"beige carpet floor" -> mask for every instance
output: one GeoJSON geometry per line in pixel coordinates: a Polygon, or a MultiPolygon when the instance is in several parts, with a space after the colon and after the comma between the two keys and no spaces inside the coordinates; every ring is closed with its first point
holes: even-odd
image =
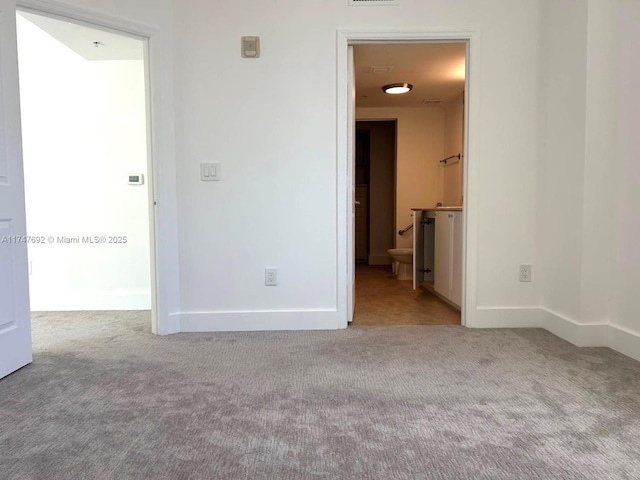
{"type": "Polygon", "coordinates": [[[640,364],[606,348],[578,349],[542,330],[470,330],[454,326],[354,327],[343,331],[199,334],[184,334],[160,338],[150,334],[147,312],[34,314],[35,363],[0,381],[0,478],[4,480],[53,479],[226,479],[398,479],[562,479],[640,479],[640,364]]]}

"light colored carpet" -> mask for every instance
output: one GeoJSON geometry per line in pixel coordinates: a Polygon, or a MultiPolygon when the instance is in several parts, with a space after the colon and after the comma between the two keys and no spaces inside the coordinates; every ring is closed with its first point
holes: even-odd
{"type": "Polygon", "coordinates": [[[461,327],[360,327],[331,332],[184,334],[162,338],[151,336],[147,313],[34,314],[35,363],[0,382],[0,477],[4,479],[353,479],[640,479],[640,364],[608,349],[578,349],[541,330],[467,330],[461,327]]]}

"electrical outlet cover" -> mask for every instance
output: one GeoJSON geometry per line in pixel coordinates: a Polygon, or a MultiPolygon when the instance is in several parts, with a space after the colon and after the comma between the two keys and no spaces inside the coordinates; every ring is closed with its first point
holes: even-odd
{"type": "Polygon", "coordinates": [[[532,274],[532,266],[530,265],[521,265],[520,268],[520,282],[531,282],[532,274]]]}
{"type": "Polygon", "coordinates": [[[277,286],[277,269],[273,268],[266,268],[265,271],[265,285],[268,286],[277,286]]]}

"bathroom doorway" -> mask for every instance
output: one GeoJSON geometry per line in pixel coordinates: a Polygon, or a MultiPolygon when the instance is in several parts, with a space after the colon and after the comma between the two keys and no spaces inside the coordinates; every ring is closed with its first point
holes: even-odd
{"type": "Polygon", "coordinates": [[[353,46],[355,121],[354,203],[355,281],[353,326],[368,325],[461,325],[462,300],[449,294],[452,286],[458,292],[462,290],[462,269],[452,270],[449,264],[462,266],[463,248],[462,235],[465,134],[465,103],[467,42],[441,42],[361,44],[353,46]],[[391,188],[383,191],[377,190],[372,179],[373,161],[385,150],[375,140],[385,126],[393,138],[393,167],[380,176],[391,188]],[[425,255],[433,261],[434,253],[437,257],[439,285],[433,285],[433,264],[425,265],[425,255]],[[456,242],[453,238],[453,216],[457,221],[456,242]],[[382,202],[392,211],[384,212],[379,208],[382,202]],[[401,249],[404,255],[389,255],[392,248],[396,254],[401,249]],[[426,245],[424,233],[432,232],[426,245]],[[437,211],[437,205],[451,209],[437,211]],[[444,276],[447,288],[441,287],[444,276]],[[446,229],[450,236],[442,235],[446,229]]]}

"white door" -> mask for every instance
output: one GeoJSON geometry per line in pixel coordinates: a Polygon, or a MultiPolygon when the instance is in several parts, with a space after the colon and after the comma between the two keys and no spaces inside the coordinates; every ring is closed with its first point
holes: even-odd
{"type": "Polygon", "coordinates": [[[450,300],[460,307],[462,303],[462,269],[463,247],[463,212],[452,212],[453,217],[452,220],[452,260],[451,291],[450,300]]]}
{"type": "Polygon", "coordinates": [[[347,142],[348,152],[348,204],[351,220],[351,227],[348,234],[347,276],[349,284],[348,301],[348,321],[352,323],[355,310],[355,230],[356,218],[355,207],[356,197],[355,174],[355,97],[356,93],[355,80],[354,55],[353,46],[348,46],[348,79],[349,103],[347,119],[349,127],[347,142]]]}
{"type": "Polygon", "coordinates": [[[25,205],[21,137],[16,34],[16,15],[15,0],[0,0],[0,379],[32,362],[29,299],[28,288],[27,245],[23,238],[26,234],[25,205]]]}

